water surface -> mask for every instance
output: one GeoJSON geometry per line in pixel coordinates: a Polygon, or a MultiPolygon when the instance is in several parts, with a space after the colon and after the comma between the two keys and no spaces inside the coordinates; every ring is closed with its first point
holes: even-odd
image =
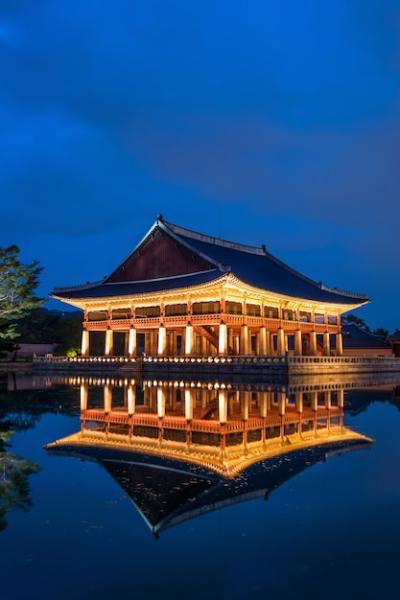
{"type": "MultiPolygon", "coordinates": [[[[373,443],[326,443],[315,447],[294,449],[292,442],[271,457],[254,462],[232,477],[203,466],[147,453],[92,447],[83,452],[49,452],[44,445],[80,431],[81,385],[76,381],[26,380],[16,385],[4,380],[0,403],[1,434],[6,443],[1,455],[4,466],[11,455],[27,461],[14,483],[18,493],[2,503],[1,558],[1,597],[7,599],[22,598],[155,597],[228,598],[292,598],[294,594],[314,598],[397,597],[397,545],[400,538],[399,506],[400,482],[398,475],[400,452],[400,393],[394,381],[374,387],[369,383],[344,390],[345,410],[343,427],[372,439],[373,443]],[[161,516],[172,514],[178,517],[156,533],[150,525],[161,516]],[[7,388],[21,387],[28,388],[9,392],[7,388]]],[[[89,386],[89,403],[103,410],[104,385],[89,386]]],[[[137,410],[158,413],[157,394],[148,408],[139,392],[137,410]]],[[[242,419],[242,396],[238,397],[236,408],[232,405],[227,419],[242,419]]],[[[258,413],[260,399],[255,391],[250,398],[250,419],[258,413]]],[[[116,410],[127,409],[118,389],[115,393],[116,410]]],[[[185,417],[184,397],[172,409],[185,417]]],[[[217,422],[218,414],[216,407],[204,419],[217,422]]],[[[273,396],[268,414],[280,413],[273,396]]],[[[332,411],[338,413],[336,391],[332,393],[332,411]]],[[[296,410],[289,396],[286,414],[296,410]]],[[[9,475],[4,468],[3,481],[9,475]]]]}

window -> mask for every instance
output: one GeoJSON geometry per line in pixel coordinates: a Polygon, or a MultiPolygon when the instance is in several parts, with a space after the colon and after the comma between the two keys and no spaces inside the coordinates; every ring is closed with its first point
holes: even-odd
{"type": "Polygon", "coordinates": [[[300,314],[300,321],[305,322],[311,322],[311,313],[309,312],[301,311],[300,314]]]}
{"type": "Polygon", "coordinates": [[[261,314],[261,309],[259,305],[251,304],[246,304],[246,314],[250,316],[254,316],[259,317],[261,314]]]}
{"type": "Polygon", "coordinates": [[[97,321],[106,320],[108,319],[108,315],[107,311],[90,311],[88,314],[88,320],[91,321],[97,321]]]}
{"type": "Polygon", "coordinates": [[[215,301],[217,302],[202,302],[194,303],[192,306],[192,310],[193,314],[215,314],[220,312],[220,305],[219,301],[215,301]]]}
{"type": "Polygon", "coordinates": [[[267,318],[272,318],[276,319],[279,318],[279,310],[277,307],[273,307],[265,306],[264,309],[264,316],[267,318]]]}
{"type": "Polygon", "coordinates": [[[160,316],[160,307],[158,306],[150,306],[148,307],[137,307],[135,310],[135,317],[137,318],[156,317],[160,316]]]}
{"type": "Polygon", "coordinates": [[[241,302],[226,301],[226,313],[231,314],[242,314],[242,309],[243,307],[241,302]]]}
{"type": "Polygon", "coordinates": [[[285,320],[294,320],[296,319],[296,315],[295,311],[287,309],[284,309],[282,314],[282,318],[285,320]]]}
{"type": "Polygon", "coordinates": [[[171,305],[166,305],[165,308],[165,315],[168,316],[175,316],[186,315],[187,313],[187,305],[185,304],[175,304],[171,305]]]}
{"type": "Polygon", "coordinates": [[[129,319],[131,315],[130,314],[130,309],[126,308],[128,309],[118,309],[112,310],[112,319],[129,319]]]}
{"type": "Polygon", "coordinates": [[[317,323],[321,323],[323,324],[325,320],[323,314],[320,314],[316,313],[315,316],[315,322],[317,323]]]}
{"type": "Polygon", "coordinates": [[[337,325],[338,319],[336,315],[328,315],[328,323],[332,325],[337,325]]]}

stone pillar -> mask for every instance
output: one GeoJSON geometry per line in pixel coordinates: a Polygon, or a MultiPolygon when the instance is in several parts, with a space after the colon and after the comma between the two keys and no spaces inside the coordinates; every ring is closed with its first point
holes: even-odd
{"type": "Polygon", "coordinates": [[[185,356],[189,356],[193,354],[194,339],[193,327],[189,322],[186,326],[185,339],[185,356]]]}
{"type": "Polygon", "coordinates": [[[135,385],[130,384],[127,388],[127,399],[128,411],[128,415],[131,416],[135,413],[136,395],[136,390],[135,385]]]}
{"type": "Polygon", "coordinates": [[[323,335],[323,344],[324,356],[329,356],[330,354],[330,334],[327,332],[326,331],[323,335]]]}
{"type": "Polygon", "coordinates": [[[218,353],[221,355],[226,355],[228,350],[227,345],[227,327],[225,323],[220,323],[219,327],[218,346],[218,353]]]}
{"type": "Polygon", "coordinates": [[[104,352],[105,356],[111,356],[113,353],[113,332],[111,329],[107,329],[105,333],[105,348],[104,352]]]}
{"type": "Polygon", "coordinates": [[[107,415],[110,411],[111,413],[112,405],[112,387],[108,384],[107,383],[104,387],[103,393],[104,409],[104,410],[107,415]]]}
{"type": "Polygon", "coordinates": [[[300,329],[296,330],[295,334],[294,345],[294,353],[297,357],[302,355],[302,333],[300,329]]]}
{"type": "Polygon", "coordinates": [[[88,398],[88,384],[86,383],[81,383],[80,386],[80,409],[82,412],[87,410],[88,398]]]}
{"type": "Polygon", "coordinates": [[[336,353],[338,356],[342,356],[343,354],[343,342],[342,333],[337,333],[336,336],[336,353]]]}
{"type": "Polygon", "coordinates": [[[166,340],[167,342],[166,335],[166,331],[165,326],[161,324],[159,328],[158,337],[158,343],[157,354],[161,356],[165,354],[166,350],[166,340]]]}
{"type": "Polygon", "coordinates": [[[165,417],[165,411],[166,401],[165,390],[162,386],[158,386],[160,387],[157,387],[157,415],[160,419],[165,417]]]}
{"type": "Polygon", "coordinates": [[[129,329],[128,338],[128,357],[132,357],[136,356],[137,348],[137,333],[135,328],[131,328],[129,329]]]}
{"type": "Polygon", "coordinates": [[[194,402],[194,394],[192,389],[190,388],[186,388],[184,393],[185,409],[185,419],[190,422],[193,418],[194,402]]]}
{"type": "Polygon", "coordinates": [[[284,330],[283,328],[279,328],[277,334],[277,352],[278,356],[281,356],[285,355],[286,350],[285,343],[285,335],[284,330]]]}
{"type": "Polygon", "coordinates": [[[219,390],[218,395],[219,418],[219,422],[224,425],[227,421],[228,405],[228,397],[227,390],[223,389],[225,390],[219,390]]]}
{"type": "Polygon", "coordinates": [[[245,323],[241,326],[240,341],[240,354],[243,355],[248,355],[249,353],[249,334],[248,327],[245,323]]]}
{"type": "Polygon", "coordinates": [[[81,352],[82,357],[86,357],[89,356],[89,331],[85,329],[82,330],[81,352]]]}
{"type": "Polygon", "coordinates": [[[310,345],[310,355],[312,356],[316,356],[317,354],[317,338],[315,330],[309,333],[310,345]]]}

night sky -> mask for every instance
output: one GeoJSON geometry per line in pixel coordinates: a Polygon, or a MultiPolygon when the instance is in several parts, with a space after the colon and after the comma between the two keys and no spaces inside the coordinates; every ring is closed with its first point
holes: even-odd
{"type": "Polygon", "coordinates": [[[400,139],[400,2],[379,0],[209,2],[204,1],[0,0],[0,133],[1,245],[18,243],[24,260],[38,259],[44,267],[40,292],[44,296],[54,287],[97,280],[115,268],[152,224],[159,212],[172,222],[229,239],[256,244],[265,243],[272,253],[318,281],[370,295],[373,304],[357,312],[373,326],[400,327],[399,227],[400,139]]]}

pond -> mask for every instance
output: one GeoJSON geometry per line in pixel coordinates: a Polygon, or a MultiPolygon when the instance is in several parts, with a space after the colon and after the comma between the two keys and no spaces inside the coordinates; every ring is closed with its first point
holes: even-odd
{"type": "Polygon", "coordinates": [[[294,594],[311,598],[397,598],[397,544],[400,537],[400,479],[398,475],[400,456],[400,379],[380,377],[361,379],[291,381],[284,385],[223,381],[135,381],[69,377],[35,377],[8,375],[0,378],[0,567],[2,599],[119,597],[226,598],[292,598],[294,594]]]}

